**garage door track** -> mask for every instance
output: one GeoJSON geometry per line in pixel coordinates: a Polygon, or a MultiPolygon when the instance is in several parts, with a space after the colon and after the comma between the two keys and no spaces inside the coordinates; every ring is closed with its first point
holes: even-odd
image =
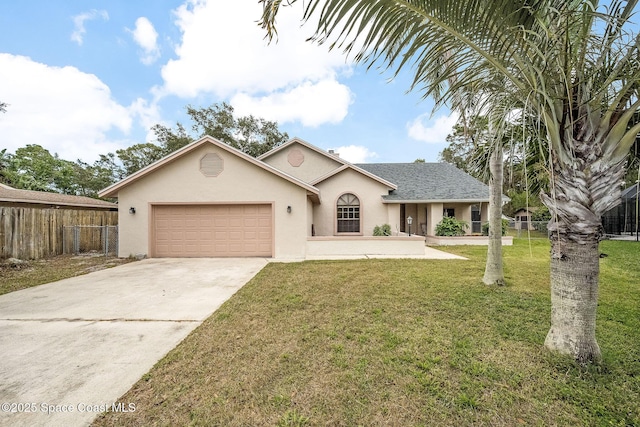
{"type": "Polygon", "coordinates": [[[136,402],[118,402],[119,398],[157,362],[267,264],[263,258],[200,259],[152,259],[128,264],[0,296],[0,416],[0,426],[21,426],[54,425],[77,426],[88,425],[96,415],[107,410],[134,411],[136,402]]]}

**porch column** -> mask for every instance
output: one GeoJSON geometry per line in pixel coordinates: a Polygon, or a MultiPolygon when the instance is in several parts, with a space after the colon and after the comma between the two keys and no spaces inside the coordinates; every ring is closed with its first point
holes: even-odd
{"type": "Polygon", "coordinates": [[[488,202],[484,202],[480,204],[480,206],[481,222],[484,223],[489,221],[489,204],[488,202]]]}
{"type": "Polygon", "coordinates": [[[467,234],[468,235],[472,233],[472,205],[464,205],[461,207],[462,213],[462,221],[465,221],[469,226],[469,228],[465,230],[465,234],[467,234]]]}
{"type": "Polygon", "coordinates": [[[435,236],[436,225],[442,220],[443,216],[443,203],[433,203],[427,205],[428,214],[427,225],[427,235],[435,236]]]}

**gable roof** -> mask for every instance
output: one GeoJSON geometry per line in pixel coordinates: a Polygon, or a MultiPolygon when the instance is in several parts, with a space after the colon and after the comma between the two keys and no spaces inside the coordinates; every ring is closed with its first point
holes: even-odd
{"type": "Polygon", "coordinates": [[[303,146],[317,153],[333,160],[341,164],[347,164],[348,162],[341,158],[336,153],[330,153],[319,148],[297,137],[294,137],[286,142],[261,155],[257,157],[259,160],[263,160],[285,149],[294,144],[298,144],[303,146]]]}
{"type": "Polygon", "coordinates": [[[53,206],[64,206],[97,209],[103,209],[116,210],[118,206],[117,204],[88,197],[38,191],[15,189],[6,185],[0,185],[0,203],[23,204],[53,206]]]}
{"type": "Polygon", "coordinates": [[[397,187],[394,183],[355,165],[341,158],[336,154],[325,151],[295,136],[294,138],[262,155],[257,158],[262,161],[270,156],[295,144],[301,145],[321,155],[337,162],[341,165],[323,176],[317,178],[310,182],[311,185],[316,185],[347,169],[351,169],[376,181],[392,189],[396,189],[397,187]]]}
{"type": "Polygon", "coordinates": [[[319,199],[320,191],[316,188],[261,161],[254,158],[210,136],[205,136],[191,143],[138,171],[132,174],[120,181],[98,192],[100,197],[116,197],[119,190],[131,184],[167,164],[173,162],[194,150],[206,144],[211,144],[252,164],[307,190],[307,193],[319,199]]]}
{"type": "Polygon", "coordinates": [[[397,189],[384,196],[383,200],[388,203],[443,202],[489,202],[489,187],[465,172],[447,163],[370,163],[355,165],[369,172],[382,178],[397,183],[397,189]]]}

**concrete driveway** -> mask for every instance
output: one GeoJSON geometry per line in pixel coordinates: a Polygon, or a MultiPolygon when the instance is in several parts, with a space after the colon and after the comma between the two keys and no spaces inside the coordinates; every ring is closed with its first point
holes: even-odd
{"type": "Polygon", "coordinates": [[[0,296],[0,426],[49,426],[54,425],[77,426],[87,425],[100,413],[106,410],[134,411],[136,403],[117,401],[137,380],[268,263],[264,258],[246,259],[149,259],[0,296]]]}

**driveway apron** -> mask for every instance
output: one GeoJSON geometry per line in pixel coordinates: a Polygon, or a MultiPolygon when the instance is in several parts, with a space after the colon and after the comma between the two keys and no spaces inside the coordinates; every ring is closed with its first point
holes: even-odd
{"type": "Polygon", "coordinates": [[[123,402],[118,400],[135,382],[265,266],[267,261],[261,258],[225,259],[148,259],[0,296],[0,426],[86,426],[99,414],[105,411],[135,411],[137,402],[123,402]]]}

